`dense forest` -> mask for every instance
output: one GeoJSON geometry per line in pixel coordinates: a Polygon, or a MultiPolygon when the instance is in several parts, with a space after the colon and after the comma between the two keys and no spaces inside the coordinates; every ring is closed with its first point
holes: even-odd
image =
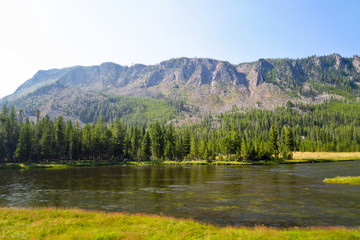
{"type": "Polygon", "coordinates": [[[295,104],[289,102],[286,106],[277,108],[273,110],[264,110],[254,109],[244,112],[234,107],[231,111],[215,116],[204,116],[201,123],[185,126],[175,127],[173,123],[161,124],[157,121],[135,126],[127,124],[116,118],[106,123],[102,117],[93,124],[87,123],[82,128],[78,122],[72,123],[69,119],[59,116],[52,121],[48,116],[41,118],[38,110],[35,123],[23,117],[23,110],[12,107],[3,106],[0,115],[0,162],[37,162],[47,160],[69,161],[80,160],[91,160],[132,161],[202,159],[211,160],[221,157],[240,161],[247,160],[254,161],[276,159],[288,159],[292,157],[292,151],[360,151],[360,104],[331,101],[317,105],[295,104]]]}

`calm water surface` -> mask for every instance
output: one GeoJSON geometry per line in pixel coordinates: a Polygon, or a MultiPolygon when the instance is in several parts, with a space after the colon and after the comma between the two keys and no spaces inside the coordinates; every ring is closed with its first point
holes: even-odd
{"type": "Polygon", "coordinates": [[[50,169],[10,170],[0,170],[0,206],[15,207],[72,207],[96,210],[151,213],[178,217],[193,218],[200,221],[223,225],[258,225],[262,224],[270,226],[331,226],[335,225],[354,226],[360,226],[360,185],[348,185],[326,184],[321,181],[327,177],[359,175],[360,171],[360,161],[353,162],[305,164],[266,166],[243,166],[239,167],[219,166],[160,166],[138,167],[109,167],[50,169]]]}

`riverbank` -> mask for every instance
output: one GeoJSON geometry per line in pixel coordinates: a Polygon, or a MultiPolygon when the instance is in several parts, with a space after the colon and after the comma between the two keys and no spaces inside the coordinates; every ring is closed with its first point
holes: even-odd
{"type": "Polygon", "coordinates": [[[142,214],[110,213],[70,209],[43,208],[35,209],[0,208],[0,238],[5,239],[223,239],[336,239],[360,239],[360,227],[353,228],[337,227],[290,228],[283,229],[259,226],[260,227],[219,227],[207,224],[199,223],[192,220],[178,219],[162,216],[142,214]]]}
{"type": "Polygon", "coordinates": [[[121,162],[103,161],[90,161],[90,160],[66,162],[58,162],[36,163],[6,163],[0,165],[0,169],[20,169],[43,168],[54,168],[81,167],[106,166],[139,166],[162,165],[261,165],[284,164],[307,163],[332,162],[345,161],[351,161],[360,160],[360,152],[293,152],[293,160],[282,160],[276,161],[272,160],[268,161],[239,161],[227,159],[218,159],[214,161],[198,160],[170,161],[144,161],[140,162],[134,161],[121,162]]]}
{"type": "Polygon", "coordinates": [[[329,183],[341,184],[345,184],[360,185],[360,176],[343,176],[345,177],[337,176],[339,177],[331,178],[326,178],[322,181],[324,182],[329,183]]]}

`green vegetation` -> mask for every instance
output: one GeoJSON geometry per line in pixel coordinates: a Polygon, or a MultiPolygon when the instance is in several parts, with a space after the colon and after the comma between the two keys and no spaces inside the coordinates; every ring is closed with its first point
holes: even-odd
{"type": "Polygon", "coordinates": [[[106,99],[100,101],[86,102],[85,101],[84,106],[78,113],[80,120],[85,123],[90,123],[99,121],[101,117],[106,123],[116,118],[121,119],[122,122],[128,125],[132,125],[145,124],[145,123],[157,120],[162,122],[170,119],[179,111],[184,110],[184,103],[181,101],[170,100],[172,101],[159,100],[141,97],[119,96],[113,96],[105,95],[106,99]]]}
{"type": "Polygon", "coordinates": [[[94,161],[90,160],[72,161],[50,161],[34,163],[6,163],[0,164],[0,169],[21,169],[44,168],[54,168],[83,167],[106,166],[138,166],[161,165],[256,165],[279,164],[309,163],[326,162],[349,161],[360,160],[360,152],[293,152],[294,159],[286,159],[279,161],[272,160],[262,161],[235,161],[232,156],[220,158],[213,160],[188,160],[176,161],[172,160],[158,161],[155,160],[151,161],[146,160],[136,161],[94,161]]]}
{"type": "Polygon", "coordinates": [[[133,126],[127,125],[117,118],[107,123],[101,117],[97,122],[80,127],[78,122],[73,123],[69,120],[59,116],[53,121],[47,116],[41,119],[38,110],[36,123],[31,122],[27,117],[24,121],[22,108],[16,113],[14,106],[10,110],[4,105],[0,114],[0,163],[45,163],[51,161],[71,163],[80,161],[105,162],[152,161],[175,160],[179,161],[188,160],[198,160],[213,161],[217,159],[235,161],[260,161],[279,162],[293,159],[293,151],[321,152],[360,152],[360,123],[358,117],[360,113],[360,103],[327,102],[320,105],[309,105],[288,103],[286,107],[277,108],[273,111],[253,109],[247,112],[240,112],[235,108],[228,113],[215,116],[205,116],[203,122],[195,125],[178,127],[156,121],[152,123],[133,126]]]}
{"type": "Polygon", "coordinates": [[[360,79],[360,75],[352,63],[353,58],[342,58],[333,54],[334,55],[322,56],[319,57],[313,56],[306,58],[294,60],[295,59],[267,59],[268,64],[265,64],[263,75],[265,82],[276,84],[281,88],[284,87],[288,88],[294,91],[296,89],[300,94],[305,96],[314,97],[319,93],[325,92],[326,93],[335,94],[354,100],[356,96],[359,96],[359,86],[355,83],[358,83],[360,79]],[[310,87],[306,84],[309,83],[310,87]]]}
{"type": "Polygon", "coordinates": [[[325,239],[337,239],[341,240],[348,239],[360,239],[360,228],[330,227],[298,228],[280,229],[260,226],[256,227],[218,227],[193,221],[194,220],[177,219],[169,217],[141,214],[110,213],[80,210],[44,209],[14,209],[0,208],[0,238],[5,239],[106,239],[325,239]]]}
{"type": "Polygon", "coordinates": [[[349,184],[360,185],[360,176],[349,176],[343,177],[337,176],[339,177],[331,178],[326,178],[325,177],[324,182],[328,183],[345,184],[349,184]]]}

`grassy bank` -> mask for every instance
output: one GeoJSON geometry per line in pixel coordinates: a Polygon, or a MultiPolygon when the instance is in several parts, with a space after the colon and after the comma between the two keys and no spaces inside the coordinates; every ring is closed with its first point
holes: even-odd
{"type": "Polygon", "coordinates": [[[91,211],[75,210],[47,209],[16,209],[0,208],[0,238],[3,239],[108,239],[222,239],[325,239],[360,239],[360,228],[330,227],[325,228],[321,227],[311,228],[297,228],[281,229],[265,227],[218,227],[206,224],[199,223],[192,220],[177,219],[169,217],[139,214],[109,213],[91,211]]]}
{"type": "Polygon", "coordinates": [[[300,161],[308,162],[310,161],[315,162],[336,161],[343,161],[360,160],[360,152],[294,152],[293,155],[293,160],[287,160],[290,161],[295,161],[302,162],[300,161]]]}
{"type": "Polygon", "coordinates": [[[345,184],[349,184],[360,185],[360,176],[347,176],[343,177],[337,176],[339,177],[331,178],[326,178],[322,181],[328,183],[345,184]]]}
{"type": "Polygon", "coordinates": [[[64,162],[36,163],[29,164],[19,163],[6,163],[0,165],[0,169],[18,169],[41,168],[55,168],[78,167],[105,166],[137,166],[160,165],[259,165],[278,164],[309,163],[324,162],[347,161],[360,160],[360,152],[293,152],[293,160],[275,161],[237,161],[233,159],[229,160],[222,158],[214,161],[198,160],[170,161],[149,161],[141,162],[133,161],[123,162],[101,161],[94,161],[86,160],[82,161],[64,162]]]}

